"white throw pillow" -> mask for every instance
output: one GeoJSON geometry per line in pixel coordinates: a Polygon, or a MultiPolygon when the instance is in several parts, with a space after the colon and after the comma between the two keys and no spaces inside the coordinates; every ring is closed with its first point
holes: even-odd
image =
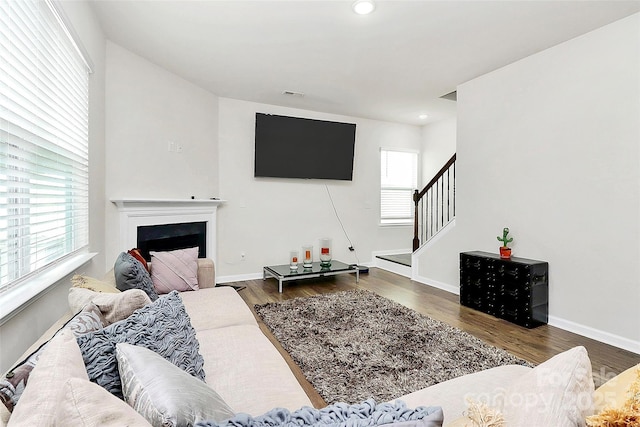
{"type": "Polygon", "coordinates": [[[115,323],[128,317],[136,310],[145,306],[151,304],[151,300],[145,292],[139,289],[131,289],[117,293],[108,293],[96,292],[88,289],[76,287],[69,288],[68,301],[71,311],[76,312],[83,308],[87,303],[92,302],[99,308],[106,320],[108,325],[115,323]]]}
{"type": "Polygon", "coordinates": [[[64,384],[61,393],[63,399],[57,410],[56,425],[67,426],[126,427],[149,427],[149,423],[131,407],[98,385],[87,380],[76,378],[69,378],[64,384]]]}
{"type": "Polygon", "coordinates": [[[148,426],[146,420],[138,414],[124,402],[114,396],[99,386],[90,382],[86,370],[78,344],[74,335],[70,330],[64,329],[51,340],[42,353],[38,363],[30,375],[28,384],[8,423],[8,427],[59,426],[90,426],[111,427],[122,426],[139,427],[148,426]]]}
{"type": "Polygon", "coordinates": [[[558,354],[517,379],[507,388],[505,393],[502,412],[509,427],[549,426],[560,427],[582,427],[586,425],[585,418],[593,413],[594,408],[593,401],[594,386],[591,363],[584,347],[579,346],[558,354]]]}
{"type": "Polygon", "coordinates": [[[50,426],[55,425],[57,410],[64,398],[60,390],[69,378],[77,378],[88,381],[88,377],[79,347],[73,332],[63,329],[47,344],[40,356],[38,362],[29,376],[29,380],[20,399],[15,407],[9,422],[8,426],[50,426]]]}

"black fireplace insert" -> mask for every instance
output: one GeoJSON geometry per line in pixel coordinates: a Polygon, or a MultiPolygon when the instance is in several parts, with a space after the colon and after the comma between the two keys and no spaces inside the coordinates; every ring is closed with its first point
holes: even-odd
{"type": "Polygon", "coordinates": [[[206,248],[207,222],[191,222],[187,223],[166,224],[149,226],[139,226],[137,229],[137,246],[143,256],[147,261],[151,260],[149,251],[166,251],[196,247],[196,245],[199,249],[198,258],[206,258],[206,248]]]}

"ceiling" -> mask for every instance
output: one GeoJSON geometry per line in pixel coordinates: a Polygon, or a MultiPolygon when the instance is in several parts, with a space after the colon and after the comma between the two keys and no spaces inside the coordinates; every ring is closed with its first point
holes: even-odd
{"type": "Polygon", "coordinates": [[[455,90],[459,84],[639,11],[640,1],[609,0],[531,1],[410,1],[396,0],[378,1],[375,11],[369,15],[357,15],[351,11],[351,1],[316,0],[258,1],[172,1],[92,0],[92,4],[108,38],[119,45],[219,96],[237,99],[366,118],[419,125],[455,115],[455,102],[439,97],[455,90]],[[301,92],[304,96],[283,95],[284,91],[301,92]],[[418,114],[429,114],[429,119],[419,119],[418,114]]]}

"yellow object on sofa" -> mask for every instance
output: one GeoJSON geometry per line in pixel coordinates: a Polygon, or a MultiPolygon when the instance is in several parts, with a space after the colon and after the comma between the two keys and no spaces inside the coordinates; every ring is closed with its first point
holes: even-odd
{"type": "Polygon", "coordinates": [[[596,414],[587,418],[587,426],[592,427],[640,427],[640,363],[634,367],[630,368],[608,381],[597,389],[594,394],[594,400],[596,407],[596,414]]]}
{"type": "Polygon", "coordinates": [[[114,286],[110,283],[104,282],[89,276],[82,275],[76,274],[71,279],[72,287],[81,288],[87,289],[95,292],[110,293],[119,293],[120,291],[114,286]]]}

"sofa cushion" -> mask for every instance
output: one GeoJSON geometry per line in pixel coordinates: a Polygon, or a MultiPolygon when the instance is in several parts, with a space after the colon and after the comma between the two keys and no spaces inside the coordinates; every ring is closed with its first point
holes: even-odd
{"type": "Polygon", "coordinates": [[[69,288],[68,300],[69,306],[74,312],[90,302],[98,306],[106,321],[106,326],[126,318],[131,315],[134,311],[151,303],[150,299],[144,291],[137,289],[132,289],[115,294],[95,292],[88,289],[76,288],[69,288]]]}
{"type": "Polygon", "coordinates": [[[111,284],[88,276],[75,274],[71,279],[72,287],[85,288],[96,292],[113,293],[117,293],[122,292],[111,284]]]}
{"type": "Polygon", "coordinates": [[[419,407],[415,409],[410,409],[402,402],[376,404],[372,398],[361,403],[356,404],[336,403],[321,409],[305,407],[292,412],[282,408],[275,408],[262,415],[254,417],[243,414],[239,414],[233,418],[222,422],[209,421],[196,424],[197,427],[294,427],[305,426],[328,427],[343,426],[358,427],[381,426],[424,427],[441,427],[443,420],[442,410],[438,407],[419,407]]]}
{"type": "Polygon", "coordinates": [[[187,312],[189,315],[193,326],[196,331],[215,328],[238,325],[258,325],[250,308],[240,296],[233,288],[224,286],[202,289],[196,292],[185,292],[180,294],[187,312]]]}
{"type": "Polygon", "coordinates": [[[114,349],[117,343],[126,343],[143,346],[155,352],[190,374],[204,381],[203,359],[199,352],[199,345],[193,328],[178,293],[175,291],[136,311],[127,318],[94,332],[78,337],[78,342],[90,379],[122,399],[121,383],[114,349]]]}
{"type": "Polygon", "coordinates": [[[169,362],[159,355],[145,348],[124,343],[116,344],[116,353],[125,401],[154,426],[163,427],[192,425],[197,422],[210,419],[221,421],[231,417],[235,414],[216,392],[202,381],[188,374],[169,362]]]}
{"type": "Polygon", "coordinates": [[[197,258],[198,268],[198,284],[200,289],[207,288],[211,288],[216,286],[215,279],[215,266],[212,259],[207,258],[197,258]]]}
{"type": "Polygon", "coordinates": [[[198,257],[198,247],[160,252],[150,251],[152,264],[151,277],[155,289],[158,294],[166,294],[173,290],[182,291],[199,290],[197,277],[198,267],[197,259],[198,257]]]}
{"type": "MultiPolygon", "coordinates": [[[[442,407],[444,414],[444,425],[446,426],[454,420],[463,416],[467,409],[466,397],[480,401],[484,401],[495,396],[500,396],[508,385],[521,376],[529,372],[532,368],[519,365],[504,365],[445,381],[400,397],[409,407],[414,407],[433,403],[442,407]]],[[[493,406],[499,406],[501,401],[497,399],[486,402],[493,406]]]]}
{"type": "Polygon", "coordinates": [[[284,359],[257,325],[238,325],[221,328],[201,330],[196,332],[204,359],[207,382],[235,411],[257,416],[277,407],[295,410],[304,406],[313,406],[284,359]]]}
{"type": "Polygon", "coordinates": [[[119,290],[124,291],[130,289],[141,289],[146,293],[152,301],[155,301],[158,297],[148,272],[140,262],[131,255],[125,252],[121,252],[115,262],[114,267],[114,271],[116,286],[119,290]]]}
{"type": "Polygon", "coordinates": [[[72,378],[88,379],[83,360],[74,335],[71,331],[63,329],[51,339],[42,352],[36,365],[30,375],[28,385],[14,410],[10,419],[9,425],[40,426],[50,426],[55,425],[56,411],[62,400],[61,390],[66,380],[72,378]]]}
{"type": "Polygon", "coordinates": [[[593,399],[594,387],[591,363],[584,347],[578,346],[557,355],[534,368],[529,372],[513,381],[506,390],[504,398],[504,405],[502,409],[507,425],[516,427],[533,425],[540,426],[570,427],[585,426],[585,418],[593,413],[593,399]]]}
{"type": "MultiPolygon", "coordinates": [[[[41,355],[48,344],[47,341],[25,359],[6,373],[0,382],[0,399],[10,412],[19,401],[34,368],[38,362],[41,355]]],[[[76,336],[96,330],[102,329],[106,322],[99,309],[96,305],[89,303],[78,313],[63,326],[55,335],[59,334],[63,331],[68,331],[76,336]]]]}

